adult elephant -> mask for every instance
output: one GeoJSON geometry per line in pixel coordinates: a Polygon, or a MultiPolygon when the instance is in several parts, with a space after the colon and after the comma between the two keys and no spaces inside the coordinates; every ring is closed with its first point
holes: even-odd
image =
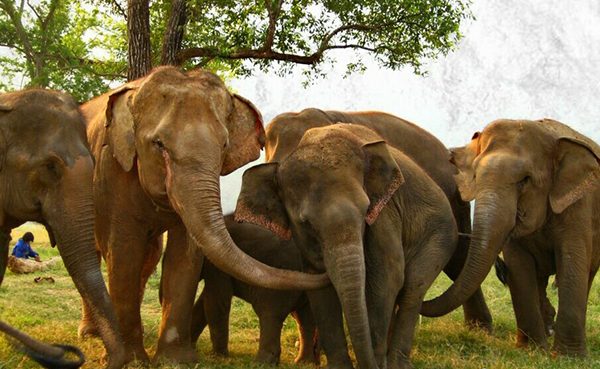
{"type": "Polygon", "coordinates": [[[557,121],[546,119],[537,121],[513,120],[499,120],[491,123],[480,133],[476,133],[467,146],[453,150],[453,161],[460,170],[456,178],[463,200],[476,200],[472,241],[465,267],[457,280],[445,293],[423,308],[430,314],[438,315],[448,312],[458,305],[482,283],[499,251],[503,249],[508,272],[508,281],[517,322],[519,345],[535,344],[545,348],[548,344],[545,326],[545,290],[548,276],[557,273],[559,302],[553,349],[560,354],[586,355],[585,329],[587,300],[590,287],[600,263],[600,147],[590,139],[557,121]]]}
{"type": "MultiPolygon", "coordinates": [[[[467,235],[471,233],[470,204],[462,200],[453,177],[457,170],[449,161],[449,151],[440,141],[428,132],[407,120],[381,112],[351,112],[327,111],[311,108],[297,113],[291,112],[278,115],[267,125],[265,149],[267,162],[279,162],[288,156],[296,147],[306,130],[338,123],[356,124],[368,127],[376,132],[390,145],[402,151],[407,155],[428,174],[445,193],[451,205],[456,219],[459,232],[467,235]]],[[[492,327],[492,318],[480,288],[476,289],[463,306],[465,320],[469,326],[478,326],[491,331],[492,327]]],[[[456,250],[450,261],[443,269],[452,280],[457,278],[466,258],[469,242],[468,238],[460,237],[456,250]]]]}
{"type": "MultiPolygon", "coordinates": [[[[280,162],[262,164],[244,172],[241,191],[236,210],[236,220],[252,222],[272,230],[282,238],[292,237],[300,249],[309,268],[329,275],[342,307],[359,368],[410,368],[409,357],[415,328],[424,295],[453,253],[457,238],[456,226],[452,210],[444,193],[426,173],[404,153],[388,145],[373,131],[361,125],[339,124],[307,130],[293,153],[280,162]],[[400,307],[394,316],[396,303],[400,307]],[[388,332],[391,336],[388,349],[388,332]]],[[[322,339],[333,334],[323,320],[336,319],[323,308],[326,303],[312,305],[319,323],[319,330],[330,368],[353,368],[346,352],[340,355],[340,348],[328,345],[334,341],[322,339]]],[[[344,329],[340,326],[331,329],[344,329]]]]}
{"type": "MultiPolygon", "coordinates": [[[[219,268],[245,282],[271,288],[313,288],[328,283],[327,277],[275,269],[252,259],[238,249],[225,229],[220,201],[219,177],[257,158],[265,140],[260,112],[249,101],[228,91],[222,81],[214,74],[201,70],[185,73],[173,67],[160,67],[145,77],[122,86],[84,104],[82,110],[88,123],[87,134],[96,162],[94,181],[97,244],[107,262],[110,294],[115,306],[128,354],[142,360],[148,358],[143,346],[140,306],[146,281],[158,262],[162,249],[159,235],[168,230],[169,236],[165,252],[161,285],[163,313],[156,354],[179,362],[198,360],[190,339],[190,322],[192,308],[204,254],[219,268]]],[[[93,332],[94,328],[85,314],[80,329],[82,333],[93,332]]]]}
{"type": "MultiPolygon", "coordinates": [[[[319,364],[320,354],[315,323],[306,294],[302,291],[281,291],[262,288],[244,283],[228,275],[205,260],[202,272],[204,283],[204,289],[195,304],[192,321],[192,342],[196,341],[204,329],[208,324],[214,353],[221,355],[228,355],[229,319],[232,297],[236,296],[251,304],[259,319],[260,332],[258,353],[255,359],[260,363],[279,364],[281,349],[281,331],[285,320],[291,313],[296,321],[299,335],[299,350],[295,362],[319,364]]],[[[227,229],[235,243],[245,252],[254,258],[274,267],[292,270],[302,270],[302,261],[300,252],[292,240],[282,240],[270,231],[253,224],[235,222],[233,215],[226,215],[225,220],[227,229]]]]}
{"type": "MultiPolygon", "coordinates": [[[[28,221],[34,221],[44,224],[48,230],[53,245],[57,245],[65,265],[85,303],[89,308],[89,317],[95,324],[107,350],[109,368],[121,368],[126,360],[116,318],[108,296],[96,254],[93,235],[94,223],[92,187],[93,163],[85,133],[85,126],[77,105],[71,97],[61,92],[42,90],[29,90],[0,94],[0,232],[9,236],[10,230],[28,221]]],[[[9,242],[7,237],[0,245],[0,284],[3,278],[7,262],[9,242]]]]}

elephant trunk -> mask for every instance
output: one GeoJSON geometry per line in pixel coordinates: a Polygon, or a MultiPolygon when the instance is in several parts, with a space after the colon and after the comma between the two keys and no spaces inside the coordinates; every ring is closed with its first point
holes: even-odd
{"type": "Polygon", "coordinates": [[[92,191],[92,174],[93,166],[89,156],[80,156],[62,176],[60,185],[50,192],[45,200],[42,208],[44,217],[54,233],[60,254],[69,273],[82,298],[90,307],[94,321],[99,330],[109,356],[109,362],[108,367],[121,367],[125,361],[125,353],[118,327],[118,323],[100,269],[100,261],[96,250],[94,236],[94,213],[92,191]]]}
{"type": "Polygon", "coordinates": [[[508,191],[485,190],[479,192],[476,197],[473,232],[467,258],[460,274],[451,286],[440,296],[432,300],[424,302],[421,311],[422,315],[430,317],[442,316],[459,307],[477,290],[486,277],[494,263],[498,254],[509,236],[515,224],[517,195],[508,191]]]}
{"type": "Polygon", "coordinates": [[[366,271],[363,247],[361,242],[337,245],[323,245],[323,260],[341,303],[359,368],[377,368],[372,343],[365,295],[366,281],[366,271]]]}
{"type": "Polygon", "coordinates": [[[196,166],[204,169],[190,169],[190,165],[180,166],[171,161],[169,154],[165,150],[163,154],[167,170],[166,183],[167,192],[172,205],[180,216],[190,235],[202,252],[217,268],[246,283],[272,289],[296,289],[303,290],[320,288],[328,284],[329,280],[326,274],[316,275],[274,268],[260,262],[241,251],[230,237],[225,225],[220,200],[219,168],[208,169],[202,165],[196,166]]]}

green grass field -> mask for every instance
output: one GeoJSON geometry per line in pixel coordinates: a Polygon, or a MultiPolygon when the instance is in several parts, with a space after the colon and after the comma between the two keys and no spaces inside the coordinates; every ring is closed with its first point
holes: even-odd
{"type": "MultiPolygon", "coordinates": [[[[541,351],[515,349],[515,323],[508,291],[491,274],[484,284],[483,288],[494,318],[494,334],[490,335],[465,328],[462,323],[462,311],[456,311],[446,317],[435,319],[423,318],[417,330],[412,356],[415,368],[440,369],[462,368],[479,369],[530,368],[565,369],[600,368],[600,295],[599,282],[595,283],[592,289],[588,306],[587,333],[590,356],[586,359],[554,358],[541,351]]],[[[48,342],[61,342],[79,346],[87,356],[87,362],[84,368],[100,368],[103,349],[99,339],[78,340],[77,333],[81,305],[80,299],[64,267],[60,266],[48,272],[24,275],[15,275],[8,271],[0,291],[0,318],[36,337],[48,342]],[[37,275],[51,276],[57,281],[53,284],[36,284],[32,282],[37,275]]],[[[220,358],[212,355],[208,331],[204,332],[197,345],[201,362],[189,368],[265,368],[252,361],[258,345],[257,320],[249,305],[240,300],[234,300],[231,319],[230,358],[220,358]]],[[[145,345],[150,354],[154,354],[160,317],[158,294],[159,274],[151,276],[147,287],[142,309],[145,331],[145,345]]],[[[14,350],[7,340],[0,338],[0,368],[37,368],[36,364],[14,350]]],[[[289,317],[283,331],[281,368],[298,368],[293,362],[296,352],[295,344],[296,340],[295,322],[289,317]]],[[[29,223],[25,228],[34,232],[35,240],[33,247],[45,259],[58,254],[57,250],[50,247],[43,227],[29,223]]],[[[441,276],[429,293],[430,297],[439,294],[448,284],[448,280],[441,276]]],[[[13,241],[21,236],[24,231],[24,227],[13,231],[13,241]]],[[[158,364],[155,368],[176,368],[189,366],[158,364]]],[[[556,307],[556,292],[549,287],[549,294],[556,307]]],[[[130,368],[141,368],[141,365],[131,364],[130,368]]]]}

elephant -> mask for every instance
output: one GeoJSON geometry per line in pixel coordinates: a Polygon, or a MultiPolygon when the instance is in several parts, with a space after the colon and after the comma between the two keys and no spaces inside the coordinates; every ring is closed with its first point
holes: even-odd
{"type": "MultiPolygon", "coordinates": [[[[281,161],[262,164],[249,169],[243,174],[242,187],[235,213],[236,220],[255,223],[273,231],[283,239],[292,238],[300,249],[308,270],[328,273],[344,313],[359,368],[410,368],[409,357],[416,323],[425,293],[451,257],[457,241],[457,226],[448,200],[441,188],[410,157],[388,144],[372,130],[361,125],[337,124],[307,130],[293,152],[281,161]],[[394,315],[396,303],[400,308],[394,315]],[[388,351],[388,332],[390,336],[388,351]]],[[[321,322],[331,319],[335,321],[336,310],[329,309],[328,299],[319,300],[311,298],[311,304],[317,321],[320,337],[330,367],[353,368],[347,352],[339,357],[339,347],[328,346],[332,341],[323,339],[341,326],[330,326],[321,322]]]]}
{"type": "MultiPolygon", "coordinates": [[[[307,129],[340,123],[363,125],[375,131],[390,145],[402,151],[407,155],[428,174],[445,193],[452,207],[460,234],[467,235],[471,234],[471,225],[470,204],[462,200],[453,177],[457,170],[449,161],[449,151],[436,137],[413,123],[401,118],[382,112],[360,111],[356,112],[324,111],[313,107],[299,112],[291,112],[279,114],[267,125],[265,148],[266,162],[279,162],[291,154],[307,129]]],[[[479,288],[463,305],[465,320],[469,326],[477,326],[492,331],[492,318],[481,290],[479,288]]],[[[449,277],[454,279],[458,276],[466,257],[469,243],[468,238],[460,237],[456,252],[444,270],[449,277]]]]}
{"type": "MultiPolygon", "coordinates": [[[[256,359],[259,363],[278,364],[281,352],[281,331],[285,319],[291,313],[297,323],[299,334],[299,352],[294,362],[312,363],[318,365],[320,361],[320,351],[314,319],[305,293],[301,291],[280,291],[267,289],[246,284],[224,273],[205,259],[202,271],[204,282],[204,288],[194,307],[192,322],[192,341],[195,342],[208,323],[214,353],[228,355],[229,317],[232,297],[236,296],[251,304],[259,319],[260,331],[259,348],[256,359]]],[[[246,253],[254,258],[271,266],[293,270],[302,270],[302,263],[300,252],[291,240],[282,240],[270,231],[252,224],[235,222],[232,215],[226,215],[225,222],[227,229],[235,243],[246,253]]]]}
{"type": "Polygon", "coordinates": [[[0,284],[3,278],[7,264],[10,230],[28,221],[36,221],[46,226],[53,246],[57,245],[59,252],[70,275],[85,304],[89,307],[89,319],[94,322],[106,348],[108,356],[107,368],[120,368],[127,362],[115,313],[104,282],[95,250],[92,184],[93,172],[93,161],[86,138],[83,119],[75,101],[65,93],[47,90],[32,89],[0,94],[0,232],[5,235],[0,243],[0,284]]]}
{"type": "MultiPolygon", "coordinates": [[[[271,288],[286,289],[305,289],[318,288],[329,283],[327,275],[315,275],[272,268],[249,257],[239,250],[229,235],[224,224],[220,200],[219,177],[257,158],[264,143],[264,132],[261,114],[251,102],[240,96],[229,92],[219,77],[204,70],[184,72],[174,67],[159,67],[146,76],[126,84],[83,104],[81,109],[87,122],[87,134],[96,164],[94,174],[94,200],[97,219],[95,231],[97,246],[107,263],[109,289],[124,337],[126,354],[144,361],[149,360],[143,345],[143,332],[140,309],[144,288],[162,253],[161,235],[167,230],[169,235],[163,260],[162,281],[162,316],[156,355],[177,362],[194,362],[198,358],[190,338],[190,319],[204,255],[219,268],[245,282],[271,288]]],[[[80,325],[81,334],[95,334],[95,327],[89,319],[84,305],[84,316],[80,325]]]]}
{"type": "Polygon", "coordinates": [[[459,304],[481,284],[491,267],[497,254],[502,250],[507,268],[507,278],[518,329],[517,346],[531,345],[548,348],[547,328],[555,312],[546,297],[546,287],[549,276],[556,273],[559,305],[554,328],[553,351],[559,354],[585,356],[587,352],[585,335],[586,309],[589,289],[600,264],[600,155],[600,147],[592,140],[562,123],[549,119],[536,120],[496,120],[487,125],[481,133],[477,132],[468,145],[452,150],[452,160],[459,170],[455,178],[463,199],[476,200],[472,244],[463,271],[450,287],[433,301],[424,304],[423,309],[434,315],[441,315],[459,304]]]}
{"type": "MultiPolygon", "coordinates": [[[[278,162],[288,157],[295,148],[306,131],[311,128],[331,125],[337,122],[365,126],[375,131],[392,146],[402,151],[426,172],[444,192],[452,207],[459,231],[464,235],[459,239],[455,252],[443,271],[452,279],[457,278],[466,258],[469,242],[465,235],[471,234],[470,204],[462,200],[453,177],[457,171],[449,161],[450,154],[447,148],[435,137],[415,124],[398,117],[381,112],[352,112],[326,111],[310,108],[297,112],[291,112],[278,115],[267,125],[265,148],[267,162],[278,162]]],[[[321,301],[316,306],[328,306],[327,318],[318,324],[327,325],[327,335],[321,335],[321,341],[324,347],[329,347],[328,357],[339,362],[339,366],[345,365],[349,360],[345,346],[346,339],[343,331],[341,313],[333,314],[331,310],[336,304],[339,308],[334,289],[330,287],[328,293],[321,291],[312,291],[307,294],[321,301]],[[323,302],[327,295],[328,303],[323,302]],[[337,353],[331,352],[335,348],[337,353]]],[[[481,290],[477,289],[463,306],[465,320],[469,326],[482,327],[488,331],[492,330],[492,318],[481,290]]],[[[325,314],[316,314],[316,320],[325,314]]]]}

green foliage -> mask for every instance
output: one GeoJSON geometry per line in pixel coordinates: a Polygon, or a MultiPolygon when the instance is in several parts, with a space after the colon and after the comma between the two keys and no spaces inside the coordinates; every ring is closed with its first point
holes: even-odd
{"type": "Polygon", "coordinates": [[[0,82],[0,88],[6,90],[12,87],[22,85],[34,87],[45,87],[69,91],[78,101],[83,101],[106,90],[108,82],[116,80],[124,80],[126,53],[126,44],[124,40],[125,23],[116,21],[109,10],[104,7],[97,7],[89,1],[44,0],[37,2],[22,1],[16,3],[12,0],[0,0],[0,44],[10,49],[11,55],[0,58],[0,75],[4,77],[0,82]],[[23,79],[24,83],[19,82],[19,78],[23,79]]]}
{"type": "MultiPolygon", "coordinates": [[[[459,28],[463,21],[472,18],[469,8],[470,0],[270,0],[264,1],[238,0],[188,0],[183,45],[178,54],[183,67],[187,69],[200,66],[230,77],[250,75],[256,69],[285,75],[300,63],[306,65],[302,72],[310,79],[323,75],[323,67],[335,63],[335,50],[349,50],[354,53],[346,66],[347,74],[365,70],[364,57],[372,57],[384,68],[396,69],[406,66],[421,74],[423,62],[452,50],[461,36],[459,28]]],[[[77,100],[83,101],[106,90],[109,83],[116,84],[124,81],[127,69],[127,37],[126,17],[127,1],[123,0],[16,0],[0,0],[0,45],[12,52],[7,56],[0,56],[0,89],[5,90],[20,86],[39,86],[65,90],[73,94],[77,100]]],[[[164,34],[171,14],[171,0],[152,0],[150,6],[152,65],[159,65],[164,34]]]]}
{"type": "Polygon", "coordinates": [[[298,62],[311,65],[310,74],[319,73],[323,61],[334,62],[331,51],[342,49],[360,50],[355,59],[346,66],[349,74],[364,69],[362,57],[369,54],[383,67],[393,69],[409,65],[417,73],[422,73],[422,61],[446,53],[454,47],[461,36],[459,29],[462,21],[472,18],[468,0],[376,0],[365,1],[345,0],[310,0],[272,1],[191,0],[189,6],[189,20],[183,48],[202,48],[206,57],[200,56],[200,63],[206,63],[216,59],[224,61],[238,74],[250,74],[255,67],[268,71],[277,62],[279,74],[287,74],[294,65],[294,60],[285,56],[302,56],[307,60],[298,62]],[[272,40],[272,51],[283,55],[282,59],[257,57],[243,63],[234,54],[250,50],[269,50],[269,12],[275,20],[275,30],[272,40]]]}

